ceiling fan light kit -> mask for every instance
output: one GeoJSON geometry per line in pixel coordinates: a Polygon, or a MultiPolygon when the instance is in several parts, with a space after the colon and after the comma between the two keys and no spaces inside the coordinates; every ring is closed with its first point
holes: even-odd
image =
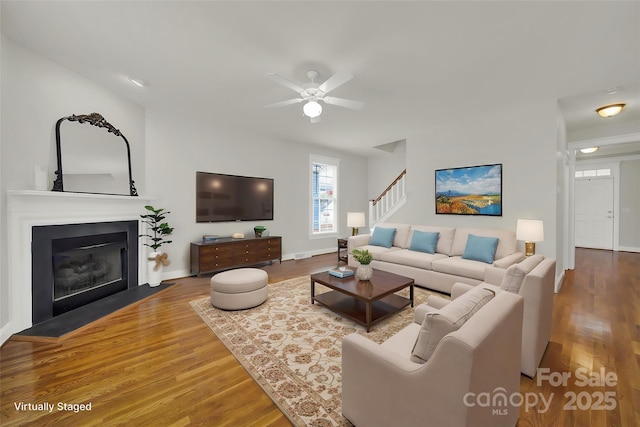
{"type": "Polygon", "coordinates": [[[311,123],[317,123],[323,110],[321,103],[333,105],[356,110],[360,110],[365,106],[362,102],[339,98],[326,96],[330,92],[352,79],[354,77],[350,73],[338,72],[321,84],[316,83],[319,73],[313,70],[306,72],[310,82],[302,86],[274,73],[267,73],[266,76],[276,82],[297,92],[299,97],[265,106],[268,108],[275,107],[281,107],[298,103],[305,102],[303,106],[303,114],[310,119],[311,123]]]}
{"type": "Polygon", "coordinates": [[[304,115],[310,118],[315,118],[319,116],[322,112],[322,107],[318,102],[314,100],[309,100],[303,107],[303,111],[304,115]]]}

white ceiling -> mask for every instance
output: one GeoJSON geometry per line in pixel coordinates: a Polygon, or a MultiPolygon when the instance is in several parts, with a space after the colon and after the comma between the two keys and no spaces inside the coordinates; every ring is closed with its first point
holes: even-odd
{"type": "Polygon", "coordinates": [[[325,145],[365,154],[373,147],[420,134],[432,127],[484,109],[499,111],[534,99],[558,99],[569,128],[599,126],[594,109],[607,99],[606,89],[620,87],[617,99],[629,104],[618,120],[640,119],[640,2],[364,2],[269,2],[158,1],[102,2],[42,2],[2,1],[2,31],[8,38],[148,108],[166,108],[198,115],[217,125],[236,127],[284,140],[325,145]],[[278,109],[264,109],[265,105],[292,98],[296,93],[264,77],[269,71],[299,82],[307,82],[306,71],[319,70],[321,82],[339,70],[352,73],[356,77],[330,94],[366,103],[362,112],[325,105],[321,123],[312,124],[302,116],[301,103],[278,109]],[[142,77],[151,83],[147,88],[133,87],[126,77],[142,77]]]}

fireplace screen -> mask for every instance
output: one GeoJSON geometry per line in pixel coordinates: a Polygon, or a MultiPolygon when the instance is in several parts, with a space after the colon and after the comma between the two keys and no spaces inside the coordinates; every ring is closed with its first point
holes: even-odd
{"type": "Polygon", "coordinates": [[[53,256],[54,289],[53,296],[54,302],[77,294],[123,280],[123,255],[126,243],[117,242],[81,247],[65,251],[55,252],[53,256]]]}

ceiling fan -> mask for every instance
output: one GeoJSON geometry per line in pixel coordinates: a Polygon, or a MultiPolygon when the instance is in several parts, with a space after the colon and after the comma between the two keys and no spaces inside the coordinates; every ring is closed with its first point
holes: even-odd
{"type": "Polygon", "coordinates": [[[352,74],[344,72],[338,72],[321,84],[316,83],[319,73],[313,69],[307,72],[310,82],[301,86],[275,73],[267,73],[266,76],[276,82],[293,90],[298,93],[299,97],[288,100],[267,105],[266,108],[281,107],[298,103],[305,102],[303,109],[303,114],[310,119],[311,123],[319,122],[322,111],[322,106],[320,102],[356,110],[360,110],[364,107],[364,103],[357,101],[329,96],[327,94],[353,78],[352,74]]]}

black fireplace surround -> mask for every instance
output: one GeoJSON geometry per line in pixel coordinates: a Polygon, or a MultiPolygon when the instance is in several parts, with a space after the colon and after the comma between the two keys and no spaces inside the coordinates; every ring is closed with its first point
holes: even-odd
{"type": "Polygon", "coordinates": [[[50,319],[61,314],[116,293],[138,286],[138,220],[42,226],[33,226],[32,231],[32,320],[34,325],[50,319]]]}

